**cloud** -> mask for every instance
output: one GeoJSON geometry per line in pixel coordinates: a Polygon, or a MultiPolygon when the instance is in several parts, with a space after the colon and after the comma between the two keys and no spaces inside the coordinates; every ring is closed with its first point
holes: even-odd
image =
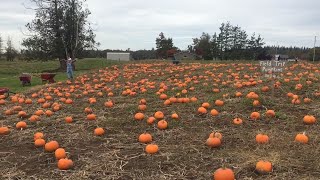
{"type": "MultiPolygon", "coordinates": [[[[163,0],[159,1],[151,0],[123,0],[119,1],[107,0],[87,0],[86,5],[92,12],[90,18],[97,35],[97,41],[101,43],[101,49],[125,49],[130,48],[134,50],[141,49],[150,49],[155,46],[155,40],[161,31],[168,37],[172,37],[176,46],[182,49],[186,49],[188,45],[192,43],[192,38],[198,37],[204,32],[211,34],[219,31],[220,24],[229,20],[234,25],[238,25],[250,35],[253,33],[260,34],[268,45],[304,46],[313,47],[313,40],[315,35],[320,36],[320,11],[317,10],[320,5],[320,1],[316,0],[293,1],[291,0],[241,0],[216,1],[208,0],[200,0],[196,1],[192,0],[163,0]]],[[[13,36],[13,40],[18,46],[24,36],[19,29],[24,29],[24,25],[32,20],[34,12],[25,8],[24,6],[30,6],[29,0],[1,0],[0,13],[0,33],[4,36],[13,36]]]]}

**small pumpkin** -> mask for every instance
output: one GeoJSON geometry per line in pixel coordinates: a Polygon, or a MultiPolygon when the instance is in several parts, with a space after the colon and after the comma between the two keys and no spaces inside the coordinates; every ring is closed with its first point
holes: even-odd
{"type": "Polygon", "coordinates": [[[101,136],[105,134],[105,130],[102,128],[96,128],[94,131],[94,135],[99,136],[101,136]]]}
{"type": "Polygon", "coordinates": [[[243,123],[243,120],[240,118],[235,118],[233,121],[234,124],[239,125],[243,123]]]}
{"type": "Polygon", "coordinates": [[[59,148],[59,143],[56,141],[50,141],[49,143],[48,141],[45,145],[45,150],[48,152],[53,152],[57,149],[59,148]]]}
{"type": "Polygon", "coordinates": [[[198,113],[201,114],[206,114],[207,113],[207,109],[203,107],[199,107],[198,109],[198,113]]]}
{"type": "Polygon", "coordinates": [[[43,139],[36,139],[34,143],[35,146],[38,147],[43,147],[46,143],[47,142],[43,139]]]}
{"type": "Polygon", "coordinates": [[[114,106],[112,105],[114,105],[112,101],[108,100],[110,101],[106,101],[104,104],[104,106],[109,108],[112,107],[114,106]]]}
{"type": "Polygon", "coordinates": [[[209,137],[206,141],[206,145],[210,147],[214,147],[213,148],[221,146],[221,140],[219,138],[215,137],[211,138],[213,137],[209,137]]]}
{"type": "Polygon", "coordinates": [[[0,135],[8,135],[10,133],[10,129],[7,127],[0,127],[0,135]]]}
{"type": "Polygon", "coordinates": [[[316,122],[316,118],[314,116],[310,115],[306,115],[305,117],[304,115],[303,121],[304,123],[310,125],[315,123],[316,122]]]}
{"type": "Polygon", "coordinates": [[[73,122],[73,118],[70,116],[66,117],[65,118],[65,122],[68,123],[72,123],[73,122]]]}
{"type": "Polygon", "coordinates": [[[258,173],[263,174],[268,173],[272,171],[272,166],[271,162],[267,161],[260,160],[260,162],[259,160],[256,164],[256,168],[255,169],[258,173]]]}
{"type": "Polygon", "coordinates": [[[142,133],[144,134],[140,134],[138,139],[140,143],[150,143],[152,141],[152,137],[151,134],[147,133],[142,133]]]}
{"type": "Polygon", "coordinates": [[[147,124],[152,125],[155,121],[156,119],[153,117],[149,117],[147,120],[147,124]]]}
{"type": "Polygon", "coordinates": [[[268,135],[261,134],[257,134],[259,135],[256,135],[256,142],[260,144],[265,144],[269,142],[269,138],[268,135]]]}
{"type": "Polygon", "coordinates": [[[219,114],[219,113],[216,109],[212,109],[210,112],[211,115],[214,116],[218,116],[219,114]]]}
{"type": "Polygon", "coordinates": [[[157,119],[163,119],[164,117],[164,113],[160,111],[156,111],[158,112],[155,112],[154,117],[157,119]]]}
{"type": "Polygon", "coordinates": [[[34,140],[39,139],[43,139],[44,138],[44,134],[42,132],[38,132],[34,134],[34,140]]]}
{"type": "Polygon", "coordinates": [[[250,116],[251,119],[256,120],[260,119],[260,113],[258,112],[252,112],[250,116]]]}
{"type": "Polygon", "coordinates": [[[157,127],[162,130],[167,129],[168,125],[167,121],[165,120],[160,120],[159,122],[158,120],[157,127]]]}
{"type": "Polygon", "coordinates": [[[56,159],[59,159],[57,160],[61,159],[66,158],[66,153],[64,149],[63,148],[59,148],[55,150],[55,155],[56,159]]]}
{"type": "Polygon", "coordinates": [[[44,114],[44,111],[42,110],[37,110],[34,114],[38,116],[40,116],[44,114]]]}
{"type": "Polygon", "coordinates": [[[96,115],[94,114],[88,114],[87,116],[87,120],[93,121],[91,120],[96,120],[96,115]]]}
{"type": "Polygon", "coordinates": [[[143,111],[144,111],[148,108],[147,107],[145,104],[142,104],[138,105],[138,110],[143,111]]]}
{"type": "Polygon", "coordinates": [[[311,103],[312,100],[309,98],[304,98],[304,103],[308,104],[311,103]]]}
{"type": "Polygon", "coordinates": [[[223,137],[221,133],[217,132],[213,132],[209,134],[209,138],[214,138],[215,137],[220,139],[221,140],[222,140],[222,136],[223,137]]]}
{"type": "Polygon", "coordinates": [[[208,107],[209,109],[210,105],[208,102],[204,102],[204,104],[203,102],[201,106],[207,109],[208,107]]]}
{"type": "Polygon", "coordinates": [[[235,176],[233,170],[232,170],[228,168],[220,168],[216,170],[213,175],[213,179],[216,180],[235,180],[235,176]]]}
{"type": "Polygon", "coordinates": [[[59,159],[59,160],[57,164],[57,165],[60,170],[67,170],[71,168],[72,168],[73,164],[73,161],[69,159],[65,159],[67,158],[63,159],[59,159]]]}
{"type": "Polygon", "coordinates": [[[35,122],[41,119],[40,118],[38,115],[33,115],[28,119],[32,122],[35,122]]]}
{"type": "Polygon", "coordinates": [[[223,106],[224,105],[224,101],[220,100],[216,100],[215,103],[216,106],[223,106]]]}
{"type": "Polygon", "coordinates": [[[90,107],[86,107],[84,110],[85,113],[89,114],[93,113],[93,111],[90,107]]]}
{"type": "Polygon", "coordinates": [[[21,118],[25,118],[27,115],[28,114],[24,111],[19,111],[18,113],[18,117],[21,118]]]}
{"type": "Polygon", "coordinates": [[[54,114],[51,110],[46,110],[45,112],[46,116],[50,117],[51,116],[54,114]]]}
{"type": "Polygon", "coordinates": [[[154,144],[148,144],[145,149],[145,151],[149,154],[154,154],[158,152],[159,150],[159,149],[158,145],[154,144]]]}
{"type": "Polygon", "coordinates": [[[304,133],[300,133],[296,135],[295,140],[295,141],[300,143],[307,144],[309,140],[308,136],[305,134],[305,131],[304,133]]]}
{"type": "Polygon", "coordinates": [[[179,119],[179,117],[177,113],[173,113],[171,116],[172,119],[179,119]]]}
{"type": "Polygon", "coordinates": [[[147,103],[145,99],[141,99],[139,102],[139,104],[146,104],[147,103]]]}
{"type": "Polygon", "coordinates": [[[27,127],[27,126],[26,122],[22,121],[21,121],[17,123],[16,126],[17,129],[26,129],[27,127]]]}
{"type": "Polygon", "coordinates": [[[136,120],[140,120],[139,121],[144,119],[145,117],[143,113],[136,113],[134,116],[135,121],[136,120]]]}
{"type": "Polygon", "coordinates": [[[269,117],[274,117],[275,115],[275,114],[274,110],[267,110],[266,112],[266,116],[269,117]]]}

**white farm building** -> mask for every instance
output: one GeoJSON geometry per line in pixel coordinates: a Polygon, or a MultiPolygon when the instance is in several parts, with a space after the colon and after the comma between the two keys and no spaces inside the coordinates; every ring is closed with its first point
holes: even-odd
{"type": "Polygon", "coordinates": [[[107,52],[107,60],[111,60],[124,61],[129,61],[131,60],[131,56],[129,52],[107,52]]]}

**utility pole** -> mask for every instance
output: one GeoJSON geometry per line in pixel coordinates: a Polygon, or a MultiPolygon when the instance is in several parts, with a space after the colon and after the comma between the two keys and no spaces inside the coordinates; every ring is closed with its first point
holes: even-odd
{"type": "Polygon", "coordinates": [[[316,41],[316,37],[318,36],[315,36],[314,43],[314,48],[313,59],[313,63],[315,60],[315,51],[316,41]]]}

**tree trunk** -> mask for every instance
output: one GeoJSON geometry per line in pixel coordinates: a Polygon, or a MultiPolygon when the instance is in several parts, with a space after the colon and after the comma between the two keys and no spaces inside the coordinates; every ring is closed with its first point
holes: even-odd
{"type": "Polygon", "coordinates": [[[58,69],[65,70],[66,70],[66,61],[60,59],[59,61],[60,63],[60,68],[58,69]]]}

